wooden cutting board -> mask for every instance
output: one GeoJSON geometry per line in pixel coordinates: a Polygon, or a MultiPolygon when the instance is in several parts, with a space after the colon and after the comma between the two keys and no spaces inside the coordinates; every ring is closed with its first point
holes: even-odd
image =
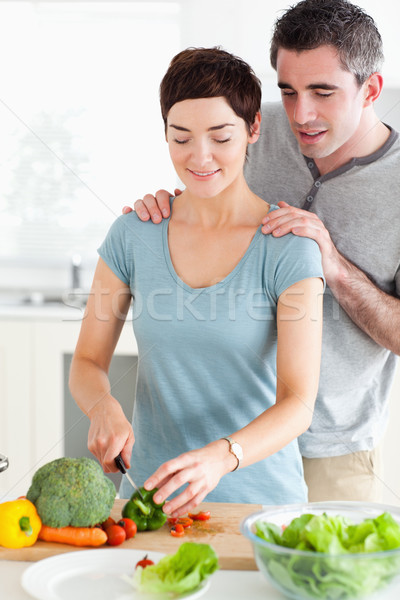
{"type": "MultiPolygon", "coordinates": [[[[192,541],[211,544],[218,556],[221,569],[236,570],[256,570],[251,543],[240,532],[240,523],[246,516],[262,509],[261,505],[250,504],[220,503],[208,503],[204,502],[194,511],[211,510],[211,518],[207,521],[196,521],[190,528],[185,530],[185,536],[181,538],[174,538],[170,533],[170,527],[167,523],[157,531],[138,532],[135,537],[114,548],[139,549],[145,551],[154,551],[171,554],[176,552],[180,544],[186,541],[192,541]]],[[[4,560],[27,561],[36,561],[62,553],[89,549],[62,544],[45,542],[38,540],[33,547],[18,549],[9,549],[0,547],[0,559],[4,560]]],[[[121,519],[121,512],[126,500],[116,500],[110,515],[116,520],[121,519]]],[[[99,553],[104,548],[113,548],[106,545],[98,548],[99,553]]]]}

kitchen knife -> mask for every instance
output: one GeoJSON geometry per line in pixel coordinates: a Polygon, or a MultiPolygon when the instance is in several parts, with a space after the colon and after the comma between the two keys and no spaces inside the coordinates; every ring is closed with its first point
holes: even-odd
{"type": "Polygon", "coordinates": [[[142,500],[144,500],[139,488],[138,487],[134,482],[133,480],[127,471],[125,464],[122,458],[121,454],[120,454],[114,459],[117,467],[122,474],[126,476],[129,482],[132,486],[138,493],[142,500]]]}

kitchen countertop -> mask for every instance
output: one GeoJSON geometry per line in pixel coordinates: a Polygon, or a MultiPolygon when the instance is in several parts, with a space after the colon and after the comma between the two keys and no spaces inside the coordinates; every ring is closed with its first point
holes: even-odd
{"type": "Polygon", "coordinates": [[[8,320],[10,319],[28,321],[36,320],[63,321],[81,321],[84,313],[84,308],[80,307],[68,306],[61,303],[50,304],[36,305],[32,304],[22,305],[14,305],[0,304],[0,319],[8,320]]]}

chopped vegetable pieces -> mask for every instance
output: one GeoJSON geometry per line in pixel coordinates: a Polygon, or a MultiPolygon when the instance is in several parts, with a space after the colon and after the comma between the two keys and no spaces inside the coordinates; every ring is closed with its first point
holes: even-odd
{"type": "Polygon", "coordinates": [[[168,518],[167,520],[170,525],[174,525],[179,524],[183,526],[183,528],[187,528],[191,526],[193,523],[193,519],[192,519],[188,517],[176,517],[172,518],[168,518]]]}
{"type": "Polygon", "coordinates": [[[184,527],[180,523],[176,523],[178,524],[172,526],[170,530],[171,535],[174,537],[183,537],[185,533],[184,527]]]}
{"type": "Polygon", "coordinates": [[[136,565],[135,568],[142,567],[140,568],[145,568],[149,566],[154,565],[154,561],[153,561],[150,559],[148,559],[148,554],[146,554],[143,559],[139,560],[136,565]]]}
{"type": "Polygon", "coordinates": [[[189,518],[190,518],[193,520],[200,521],[204,521],[209,520],[211,515],[210,512],[211,511],[201,511],[198,513],[188,513],[189,518]]]}

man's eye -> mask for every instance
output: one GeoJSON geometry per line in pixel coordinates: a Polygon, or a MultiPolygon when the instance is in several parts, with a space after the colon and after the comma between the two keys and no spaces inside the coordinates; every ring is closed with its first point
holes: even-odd
{"type": "Polygon", "coordinates": [[[282,90],[282,95],[285,96],[294,96],[295,94],[295,92],[291,91],[286,91],[282,90]]]}
{"type": "Polygon", "coordinates": [[[332,96],[332,91],[331,93],[327,93],[317,92],[317,95],[320,97],[328,97],[332,96]]]}

